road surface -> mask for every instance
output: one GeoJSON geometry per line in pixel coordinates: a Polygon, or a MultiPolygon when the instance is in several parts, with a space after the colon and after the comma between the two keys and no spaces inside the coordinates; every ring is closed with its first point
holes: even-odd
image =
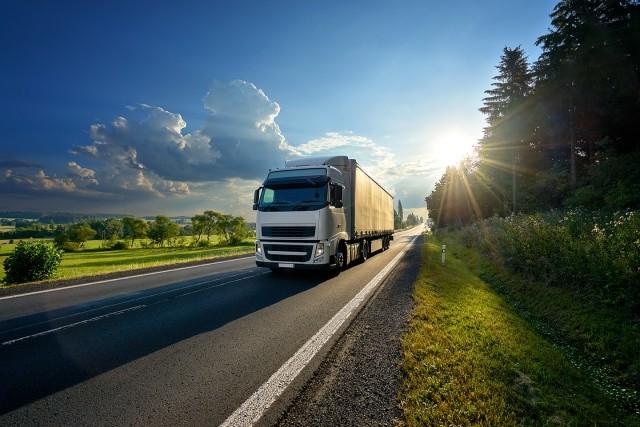
{"type": "Polygon", "coordinates": [[[252,257],[202,266],[115,280],[104,283],[0,299],[0,425],[186,425],[252,424],[256,419],[263,425],[272,424],[318,365],[332,344],[346,327],[392,265],[423,229],[419,227],[397,234],[391,248],[331,279],[319,273],[276,274],[256,267],[252,257]]]}

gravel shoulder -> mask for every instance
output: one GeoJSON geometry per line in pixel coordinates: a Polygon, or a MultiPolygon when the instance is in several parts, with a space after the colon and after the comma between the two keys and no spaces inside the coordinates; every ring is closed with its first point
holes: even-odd
{"type": "Polygon", "coordinates": [[[397,399],[403,375],[400,367],[402,359],[400,338],[405,330],[413,304],[413,284],[420,270],[423,237],[420,237],[339,339],[314,374],[276,424],[282,426],[385,426],[396,425],[402,422],[402,413],[398,406],[397,399]]]}

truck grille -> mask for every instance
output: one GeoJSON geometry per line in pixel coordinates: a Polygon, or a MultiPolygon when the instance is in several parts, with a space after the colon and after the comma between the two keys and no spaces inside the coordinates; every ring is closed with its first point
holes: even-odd
{"type": "Polygon", "coordinates": [[[310,260],[313,248],[313,245],[293,245],[271,244],[263,244],[266,258],[272,261],[295,262],[305,262],[310,260]],[[300,252],[300,254],[273,254],[272,251],[289,252],[300,252]]]}
{"type": "Polygon", "coordinates": [[[313,237],[315,234],[315,226],[262,226],[262,237],[313,237]]]}

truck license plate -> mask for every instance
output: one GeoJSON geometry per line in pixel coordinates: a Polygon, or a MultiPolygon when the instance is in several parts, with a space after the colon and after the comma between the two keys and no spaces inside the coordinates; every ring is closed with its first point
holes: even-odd
{"type": "Polygon", "coordinates": [[[285,268],[294,268],[294,264],[290,263],[280,263],[279,262],[278,267],[285,268]]]}

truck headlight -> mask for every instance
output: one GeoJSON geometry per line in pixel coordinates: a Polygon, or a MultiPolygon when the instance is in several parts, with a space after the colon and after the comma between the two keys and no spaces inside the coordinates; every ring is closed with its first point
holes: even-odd
{"type": "Polygon", "coordinates": [[[255,245],[255,249],[256,253],[261,254],[262,254],[262,250],[260,245],[259,242],[256,241],[255,245]]]}
{"type": "Polygon", "coordinates": [[[316,257],[322,256],[324,253],[324,243],[318,243],[316,247],[315,256],[316,257]]]}

